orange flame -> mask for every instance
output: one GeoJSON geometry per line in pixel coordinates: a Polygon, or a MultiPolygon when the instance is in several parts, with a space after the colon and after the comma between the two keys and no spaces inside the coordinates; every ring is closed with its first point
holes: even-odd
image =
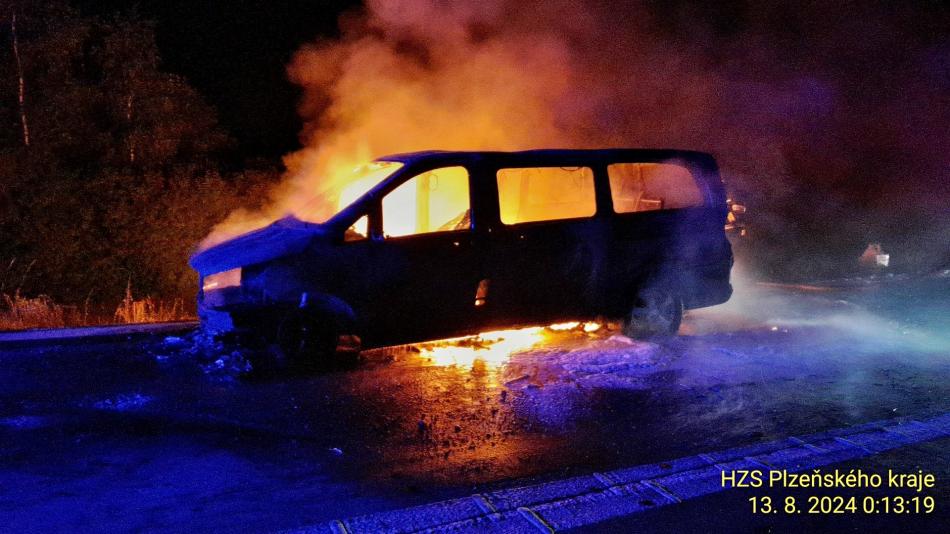
{"type": "Polygon", "coordinates": [[[422,344],[418,346],[421,356],[428,359],[436,366],[450,366],[471,369],[478,362],[490,369],[496,369],[507,363],[513,354],[534,348],[544,343],[554,334],[561,332],[582,330],[587,333],[595,332],[603,327],[600,322],[586,322],[572,321],[552,324],[545,327],[540,326],[483,332],[473,336],[446,339],[422,344]]]}

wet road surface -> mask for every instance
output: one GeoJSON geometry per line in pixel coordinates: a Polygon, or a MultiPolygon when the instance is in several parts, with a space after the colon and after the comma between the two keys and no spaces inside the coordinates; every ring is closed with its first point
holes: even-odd
{"type": "Polygon", "coordinates": [[[531,482],[644,463],[898,416],[913,416],[950,411],[950,277],[942,276],[844,281],[831,287],[742,285],[728,305],[688,313],[679,338],[653,343],[628,340],[611,327],[509,332],[482,341],[395,348],[369,352],[359,366],[305,377],[239,378],[246,364],[241,352],[230,347],[209,348],[190,338],[0,351],[0,438],[5,452],[0,460],[0,523],[16,530],[277,530],[531,482]]]}

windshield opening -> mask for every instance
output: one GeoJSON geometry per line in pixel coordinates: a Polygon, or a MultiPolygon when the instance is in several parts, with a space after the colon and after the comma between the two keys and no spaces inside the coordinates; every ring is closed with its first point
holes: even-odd
{"type": "Polygon", "coordinates": [[[331,177],[331,185],[317,196],[307,201],[299,208],[294,211],[294,216],[303,221],[315,223],[323,222],[353,202],[404,166],[402,162],[382,161],[375,161],[360,165],[347,172],[331,177]]]}

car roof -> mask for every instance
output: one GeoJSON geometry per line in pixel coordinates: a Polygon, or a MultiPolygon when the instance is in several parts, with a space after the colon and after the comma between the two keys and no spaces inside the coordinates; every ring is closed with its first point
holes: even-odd
{"type": "Polygon", "coordinates": [[[554,163],[566,161],[578,161],[619,160],[623,159],[655,161],[671,159],[681,159],[698,163],[712,162],[712,156],[706,153],[689,150],[667,149],[623,148],[606,148],[604,149],[540,149],[520,151],[454,151],[434,150],[394,154],[380,157],[375,161],[389,161],[400,162],[408,166],[417,164],[460,163],[479,161],[490,162],[494,161],[503,164],[507,162],[522,161],[542,164],[547,161],[554,163]]]}

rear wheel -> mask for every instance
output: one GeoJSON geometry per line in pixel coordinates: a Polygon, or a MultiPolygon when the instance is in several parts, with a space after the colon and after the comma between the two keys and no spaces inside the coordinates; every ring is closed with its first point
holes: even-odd
{"type": "Polygon", "coordinates": [[[646,338],[675,335],[679,328],[682,319],[683,309],[682,299],[673,290],[666,288],[651,288],[643,291],[624,321],[624,334],[632,338],[646,338]]]}

